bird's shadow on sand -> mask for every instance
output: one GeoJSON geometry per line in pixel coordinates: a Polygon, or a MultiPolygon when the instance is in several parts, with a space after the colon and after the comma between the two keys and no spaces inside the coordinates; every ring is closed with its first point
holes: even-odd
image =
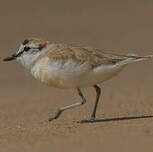
{"type": "Polygon", "coordinates": [[[103,119],[91,120],[93,121],[89,120],[82,120],[77,122],[80,123],[94,123],[103,122],[116,121],[126,120],[139,119],[152,118],[153,118],[153,115],[144,115],[140,116],[130,116],[128,117],[129,116],[125,117],[109,118],[103,119]]]}

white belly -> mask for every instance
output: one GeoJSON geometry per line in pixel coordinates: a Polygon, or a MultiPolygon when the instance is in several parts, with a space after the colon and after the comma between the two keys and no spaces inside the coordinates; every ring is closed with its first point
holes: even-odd
{"type": "Polygon", "coordinates": [[[95,68],[93,68],[87,63],[79,64],[71,60],[64,62],[66,61],[50,61],[48,57],[46,57],[38,61],[37,61],[35,65],[32,67],[31,72],[34,77],[44,83],[48,85],[53,86],[59,88],[73,88],[86,87],[94,85],[102,82],[109,79],[119,73],[124,66],[118,65],[102,65],[95,68]]]}

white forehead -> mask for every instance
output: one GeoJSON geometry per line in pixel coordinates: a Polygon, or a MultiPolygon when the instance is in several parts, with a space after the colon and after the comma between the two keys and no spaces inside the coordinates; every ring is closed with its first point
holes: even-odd
{"type": "Polygon", "coordinates": [[[21,44],[18,51],[17,50],[18,53],[24,50],[24,47],[27,46],[31,48],[35,48],[39,47],[39,45],[35,43],[29,43],[24,45],[22,44],[21,44]]]}
{"type": "Polygon", "coordinates": [[[24,46],[25,45],[21,44],[18,51],[17,52],[17,53],[21,52],[24,48],[24,46]]]}

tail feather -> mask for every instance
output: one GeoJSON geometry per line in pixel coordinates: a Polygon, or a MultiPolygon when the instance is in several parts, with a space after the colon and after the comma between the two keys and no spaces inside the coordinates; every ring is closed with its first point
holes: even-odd
{"type": "Polygon", "coordinates": [[[128,54],[126,58],[124,58],[126,59],[120,62],[122,64],[128,64],[141,61],[147,60],[153,58],[153,55],[142,56],[138,56],[134,54],[128,54]]]}

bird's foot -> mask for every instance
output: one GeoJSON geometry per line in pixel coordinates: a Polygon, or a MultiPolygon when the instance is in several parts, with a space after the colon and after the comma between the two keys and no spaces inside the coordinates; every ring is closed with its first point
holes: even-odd
{"type": "Polygon", "coordinates": [[[63,111],[64,110],[58,109],[51,115],[51,116],[48,121],[51,121],[58,118],[60,116],[63,111]]]}
{"type": "Polygon", "coordinates": [[[79,123],[91,123],[95,121],[95,117],[91,116],[89,120],[83,120],[77,122],[79,123]]]}

